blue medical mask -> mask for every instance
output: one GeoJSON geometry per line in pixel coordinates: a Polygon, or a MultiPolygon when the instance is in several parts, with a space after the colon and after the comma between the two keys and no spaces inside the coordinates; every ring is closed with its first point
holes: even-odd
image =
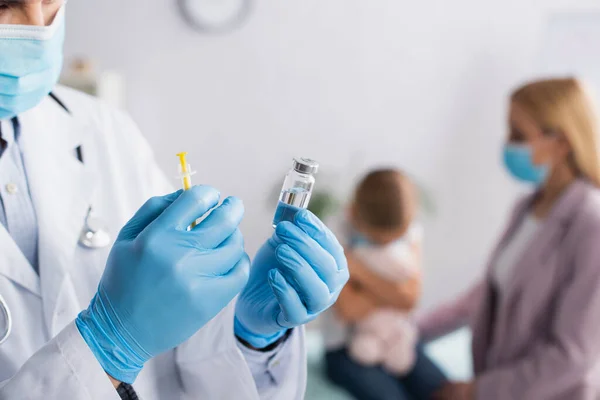
{"type": "Polygon", "coordinates": [[[64,4],[50,26],[33,26],[0,24],[0,119],[7,119],[33,108],[41,102],[43,98],[49,94],[57,82],[62,68],[63,57],[64,27],[64,4]]]}
{"type": "Polygon", "coordinates": [[[546,165],[538,166],[532,163],[532,150],[529,145],[515,144],[510,143],[504,146],[503,155],[504,163],[511,175],[517,179],[524,182],[532,183],[538,186],[544,183],[549,173],[549,167],[546,165]]]}
{"type": "MultiPolygon", "coordinates": [[[[414,240],[420,240],[422,237],[422,227],[416,222],[411,225],[407,231],[404,236],[398,238],[392,242],[386,246],[404,244],[414,240]]],[[[350,238],[350,245],[352,248],[365,247],[385,247],[373,241],[368,238],[368,237],[354,229],[351,229],[350,238]]]]}
{"type": "Polygon", "coordinates": [[[368,237],[357,231],[353,230],[352,231],[350,235],[350,245],[352,248],[359,247],[367,247],[374,246],[377,244],[373,243],[368,237]]]}

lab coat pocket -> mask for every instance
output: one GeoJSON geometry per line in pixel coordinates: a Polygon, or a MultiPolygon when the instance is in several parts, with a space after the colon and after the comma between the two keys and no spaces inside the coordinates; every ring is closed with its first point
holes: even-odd
{"type": "Polygon", "coordinates": [[[80,311],[86,308],[95,294],[106,263],[108,252],[106,248],[93,249],[77,246],[74,253],[72,266],[66,274],[60,285],[52,319],[52,331],[53,335],[57,334],[76,318],[80,311]]]}
{"type": "Polygon", "coordinates": [[[95,249],[88,248],[78,245],[75,251],[74,260],[74,266],[71,271],[71,277],[75,285],[77,293],[77,297],[80,302],[87,304],[96,292],[100,280],[104,271],[111,246],[95,249]]]}

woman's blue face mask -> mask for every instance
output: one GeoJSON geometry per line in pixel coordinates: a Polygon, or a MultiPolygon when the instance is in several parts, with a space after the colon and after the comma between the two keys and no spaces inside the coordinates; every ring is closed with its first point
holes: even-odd
{"type": "Polygon", "coordinates": [[[0,24],[0,119],[7,119],[15,116],[34,107],[41,102],[44,97],[48,95],[58,80],[62,68],[63,56],[64,28],[64,4],[58,12],[51,25],[45,26],[6,25],[0,24]]]}
{"type": "Polygon", "coordinates": [[[518,180],[540,186],[546,181],[549,171],[549,167],[546,165],[539,166],[534,164],[532,158],[532,150],[530,145],[510,143],[504,146],[503,155],[504,164],[512,176],[518,180]]]}

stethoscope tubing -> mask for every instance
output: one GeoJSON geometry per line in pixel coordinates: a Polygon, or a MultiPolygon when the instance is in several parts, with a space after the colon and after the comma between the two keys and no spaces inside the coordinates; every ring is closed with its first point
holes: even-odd
{"type": "Polygon", "coordinates": [[[12,329],[12,318],[10,310],[3,297],[0,294],[0,308],[4,317],[5,322],[6,320],[6,327],[4,331],[0,336],[0,344],[4,343],[9,337],[12,329]]]}

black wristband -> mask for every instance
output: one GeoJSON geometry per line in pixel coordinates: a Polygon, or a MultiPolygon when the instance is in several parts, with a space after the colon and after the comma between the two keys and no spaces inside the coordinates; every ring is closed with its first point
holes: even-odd
{"type": "Polygon", "coordinates": [[[267,346],[263,348],[258,348],[254,347],[246,341],[238,336],[236,336],[237,340],[241,343],[246,347],[253,350],[261,352],[267,352],[272,350],[279,346],[282,343],[291,335],[292,329],[288,329],[285,334],[274,342],[267,346]]]}
{"type": "Polygon", "coordinates": [[[117,391],[121,399],[122,400],[139,400],[137,393],[135,391],[131,385],[126,383],[122,383],[117,387],[117,391]]]}

